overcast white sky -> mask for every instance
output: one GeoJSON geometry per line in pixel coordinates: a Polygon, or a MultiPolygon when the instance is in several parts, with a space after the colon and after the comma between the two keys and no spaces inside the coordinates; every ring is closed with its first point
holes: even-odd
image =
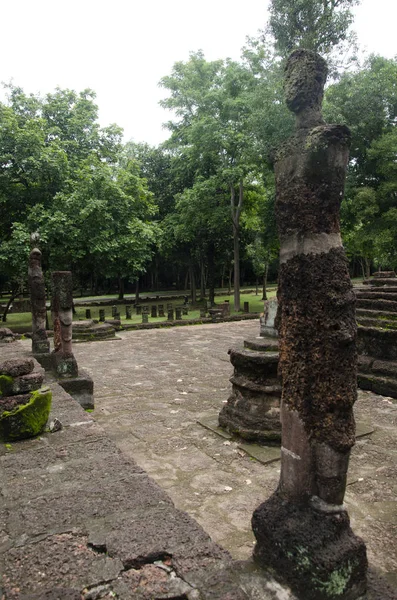
{"type": "MultiPolygon", "coordinates": [[[[28,92],[46,94],[57,86],[79,90],[89,87],[96,91],[101,126],[114,122],[124,128],[126,140],[145,141],[154,145],[164,140],[168,134],[161,126],[169,117],[169,113],[157,105],[164,92],[158,86],[159,79],[170,73],[174,62],[188,59],[189,52],[202,49],[209,60],[228,57],[238,59],[247,35],[254,35],[266,23],[268,0],[114,0],[0,0],[2,27],[0,39],[0,81],[7,82],[11,80],[28,92]]],[[[355,28],[361,45],[374,52],[390,57],[397,55],[396,29],[397,17],[397,0],[363,0],[356,10],[355,28]]]]}

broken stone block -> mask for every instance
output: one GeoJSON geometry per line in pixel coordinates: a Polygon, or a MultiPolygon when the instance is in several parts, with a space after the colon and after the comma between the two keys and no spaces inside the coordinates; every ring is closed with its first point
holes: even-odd
{"type": "Polygon", "coordinates": [[[77,401],[85,409],[94,409],[94,400],[93,391],[94,385],[93,380],[87,372],[80,368],[78,376],[72,378],[64,379],[58,381],[59,385],[77,401]]]}
{"type": "Polygon", "coordinates": [[[4,442],[14,441],[33,437],[41,433],[44,429],[46,425],[50,411],[51,406],[52,394],[49,388],[44,387],[39,390],[34,391],[30,393],[27,402],[19,404],[11,410],[3,411],[0,417],[0,440],[4,442]]]}
{"type": "Polygon", "coordinates": [[[13,343],[16,339],[13,333],[10,329],[3,327],[1,328],[0,329],[0,344],[13,343]]]}
{"type": "Polygon", "coordinates": [[[32,359],[19,359],[10,359],[5,361],[0,364],[0,375],[7,375],[11,377],[16,377],[29,374],[33,371],[34,367],[34,363],[32,359]]]}

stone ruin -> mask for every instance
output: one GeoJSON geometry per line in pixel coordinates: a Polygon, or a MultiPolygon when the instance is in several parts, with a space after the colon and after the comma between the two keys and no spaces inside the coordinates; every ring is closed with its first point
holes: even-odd
{"type": "Polygon", "coordinates": [[[72,318],[73,288],[72,273],[68,271],[58,271],[52,273],[52,315],[54,331],[54,349],[51,355],[53,371],[61,386],[86,409],[94,409],[93,390],[93,380],[85,371],[79,370],[72,349],[72,318]]]}
{"type": "Polygon", "coordinates": [[[397,280],[395,272],[377,272],[371,279],[364,281],[364,285],[355,289],[357,300],[358,344],[359,357],[358,370],[358,384],[361,389],[368,390],[378,394],[397,398],[397,280]]]}
{"type": "Polygon", "coordinates": [[[15,341],[16,341],[16,337],[14,333],[8,328],[4,327],[0,327],[0,345],[5,344],[11,343],[15,341]]]}
{"type": "Polygon", "coordinates": [[[51,406],[52,394],[48,387],[41,387],[44,379],[44,369],[35,368],[35,361],[31,359],[10,359],[0,364],[0,441],[7,442],[33,437],[41,433],[45,429],[51,406]]]}
{"type": "Polygon", "coordinates": [[[73,339],[80,341],[102,341],[116,338],[116,333],[115,326],[108,322],[98,322],[92,318],[79,321],[73,321],[73,339]]]}
{"type": "Polygon", "coordinates": [[[365,594],[367,563],[365,543],[352,532],[347,511],[343,504],[350,452],[355,440],[353,406],[357,396],[356,375],[357,371],[355,297],[349,277],[348,266],[340,236],[339,216],[349,152],[350,132],[346,126],[327,125],[322,118],[321,107],[327,68],[325,61],[314,52],[301,49],[290,54],[285,71],[285,90],[287,106],[296,116],[296,133],[279,149],[275,163],[276,191],[276,214],[280,243],[280,269],[279,273],[277,327],[279,334],[280,362],[279,366],[282,383],[281,421],[282,425],[281,470],[279,485],[273,495],[255,510],[251,523],[257,541],[253,557],[261,566],[270,567],[306,600],[355,599],[365,594]]]}
{"type": "Polygon", "coordinates": [[[281,438],[280,406],[281,392],[281,387],[278,375],[278,344],[274,337],[274,301],[265,302],[265,313],[261,320],[261,337],[244,341],[244,348],[233,348],[229,350],[230,360],[234,368],[234,373],[230,380],[232,384],[232,392],[226,403],[222,408],[219,415],[219,425],[230,433],[252,442],[267,444],[280,444],[281,438]]]}
{"type": "Polygon", "coordinates": [[[42,255],[39,249],[35,246],[32,250],[29,256],[28,277],[28,283],[30,294],[30,302],[32,314],[32,351],[33,355],[44,367],[49,365],[50,344],[48,338],[46,328],[46,315],[47,313],[46,304],[45,283],[41,265],[42,255]]]}

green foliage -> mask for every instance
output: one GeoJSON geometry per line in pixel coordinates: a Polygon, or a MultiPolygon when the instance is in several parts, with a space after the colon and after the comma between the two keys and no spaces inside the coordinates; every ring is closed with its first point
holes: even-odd
{"type": "Polygon", "coordinates": [[[270,9],[269,29],[275,40],[275,44],[278,51],[282,56],[288,55],[293,49],[300,47],[313,50],[323,54],[328,54],[333,48],[348,39],[348,31],[353,19],[350,8],[357,4],[359,0],[271,0],[270,9]]]}
{"type": "Polygon", "coordinates": [[[97,122],[97,107],[94,102],[95,95],[90,89],[79,93],[59,89],[43,98],[25,95],[20,88],[8,86],[9,95],[8,104],[0,104],[0,264],[2,273],[11,285],[21,284],[26,277],[30,232],[39,230],[45,266],[54,269],[72,269],[83,278],[92,273],[98,273],[105,277],[136,278],[145,268],[150,259],[157,232],[156,224],[151,222],[156,212],[156,207],[135,160],[129,159],[121,163],[121,129],[114,125],[101,129],[97,122]]]}
{"type": "Polygon", "coordinates": [[[395,83],[397,76],[397,60],[370,56],[361,70],[343,75],[340,81],[329,88],[326,93],[325,112],[327,119],[348,124],[352,132],[351,159],[347,182],[346,197],[342,205],[342,227],[347,250],[351,257],[358,257],[366,262],[367,276],[369,269],[369,263],[374,262],[378,267],[393,268],[397,267],[397,212],[395,208],[397,187],[396,149],[397,145],[396,121],[397,117],[397,89],[395,83]]]}

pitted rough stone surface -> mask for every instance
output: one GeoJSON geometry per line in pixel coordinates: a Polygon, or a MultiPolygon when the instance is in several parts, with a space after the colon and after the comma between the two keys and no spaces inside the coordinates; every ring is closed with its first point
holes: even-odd
{"type": "Polygon", "coordinates": [[[0,363],[0,374],[9,375],[7,376],[16,377],[26,375],[32,372],[34,368],[34,361],[31,359],[21,358],[14,358],[12,359],[6,360],[0,363]]]}

